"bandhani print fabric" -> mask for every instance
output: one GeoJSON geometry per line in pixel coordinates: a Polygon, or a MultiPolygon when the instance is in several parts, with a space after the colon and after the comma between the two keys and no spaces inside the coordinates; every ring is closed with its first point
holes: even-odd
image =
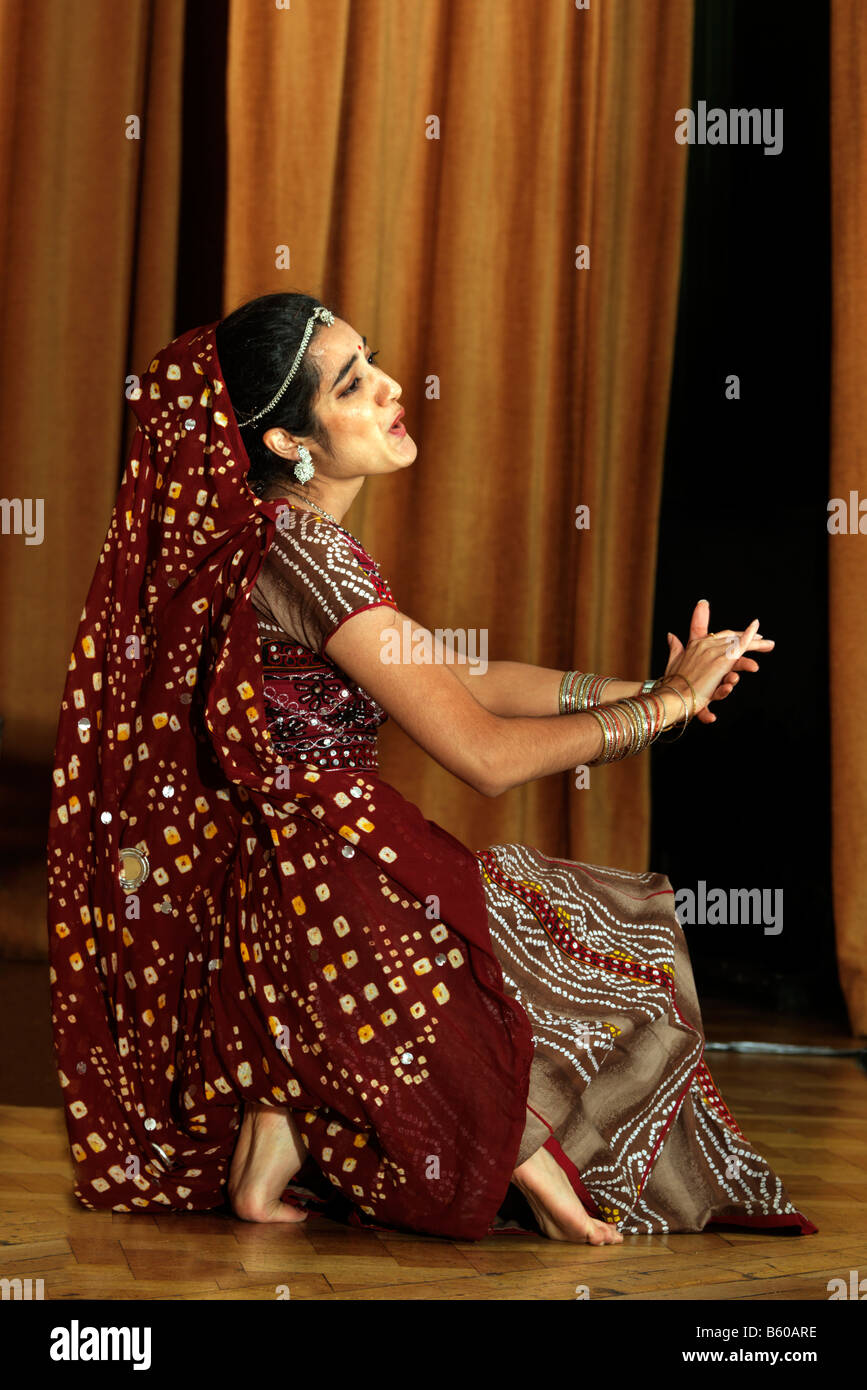
{"type": "Polygon", "coordinates": [[[675,911],[673,887],[663,873],[637,873],[549,858],[538,850],[520,845],[499,845],[477,853],[485,884],[493,948],[502,967],[506,991],[527,1011],[535,1042],[528,1099],[528,1121],[517,1161],[522,1162],[542,1145],[559,1160],[588,1211],[627,1233],[696,1232],[713,1225],[792,1228],[793,1232],[812,1233],[818,1229],[795,1209],[780,1180],[742,1132],[721,1097],[704,1060],[704,1034],[686,940],[675,911]]]}
{"type": "Polygon", "coordinates": [[[375,742],[386,712],[328,658],[328,641],[342,623],[369,606],[398,606],[376,563],[348,531],[276,494],[257,499],[244,482],[249,464],[225,389],[211,325],[183,334],[154,358],[132,401],[139,425],[72,651],[58,729],[48,849],[50,954],[55,1047],[80,1203],[119,1211],[200,1210],[224,1206],[228,1169],[246,1101],[292,1107],[319,1184],[320,1198],[354,1224],[476,1240],[497,1229],[514,1167],[543,1145],[560,1163],[590,1213],[634,1232],[697,1231],[714,1222],[815,1231],[738,1128],[710,1078],[688,954],[668,879],[555,860],[519,844],[470,851],[379,777],[375,742]]]}
{"type": "MultiPolygon", "coordinates": [[[[551,859],[535,848],[500,844],[476,852],[485,894],[492,949],[501,967],[505,990],[527,1013],[534,1039],[525,1128],[516,1163],[545,1147],[563,1167],[588,1212],[628,1233],[696,1232],[711,1224],[817,1229],[793,1207],[782,1184],[741,1131],[718,1092],[705,1062],[701,1017],[684,933],[675,913],[673,889],[667,877],[551,859]]],[[[395,601],[376,564],[353,537],[316,515],[284,501],[286,510],[254,592],[263,652],[282,634],[286,664],[294,664],[298,688],[303,692],[312,661],[331,669],[333,693],[327,716],[317,707],[317,730],[328,721],[321,761],[336,757],[332,736],[339,713],[365,694],[326,658],[327,627],[347,600],[361,608],[395,601]]],[[[375,767],[375,741],[359,745],[375,767]]],[[[387,717],[375,704],[377,725],[387,717]]]]}
{"type": "MultiPolygon", "coordinates": [[[[199,1210],[221,1206],[244,1101],[298,1109],[315,1163],[358,1221],[473,1240],[485,1236],[507,1190],[523,1130],[532,1041],[525,1013],[506,995],[490,942],[482,883],[473,854],[365,768],[283,760],[271,744],[252,587],[276,530],[277,506],[254,497],[244,481],[249,464],[224,387],[212,325],[183,334],[154,358],[131,400],[139,425],[73,647],[59,720],[48,844],[49,923],[54,1043],[81,1203],[120,1211],[199,1210]]],[[[334,629],[347,611],[328,610],[325,622],[334,629]]]]}

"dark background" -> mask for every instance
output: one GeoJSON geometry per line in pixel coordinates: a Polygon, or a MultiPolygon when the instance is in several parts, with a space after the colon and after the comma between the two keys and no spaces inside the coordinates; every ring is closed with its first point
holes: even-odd
{"type": "MultiPolygon", "coordinates": [[[[701,596],[711,603],[711,629],[746,626],[756,615],[777,645],[719,709],[717,726],[693,725],[677,748],[651,749],[652,800],[651,867],[668,874],[674,887],[783,889],[783,932],[772,938],[758,926],[686,926],[700,996],[708,994],[787,1012],[828,1013],[848,1025],[837,975],[831,905],[826,511],[829,492],[830,323],[829,0],[801,8],[775,0],[696,0],[692,106],[783,108],[783,150],[766,156],[761,146],[690,146],[680,296],[664,476],[654,614],[653,675],[665,669],[668,629],[686,642],[692,609],[701,596]],[[740,377],[740,400],[726,400],[725,381],[731,373],[740,377]]],[[[222,301],[224,183],[226,127],[224,84],[211,79],[224,68],[228,13],[227,0],[197,0],[189,5],[184,77],[184,141],[175,333],[232,309],[222,301]]],[[[126,442],[118,458],[118,479],[126,461],[126,442]]]]}
{"type": "Polygon", "coordinates": [[[698,1],[696,12],[692,108],[703,98],[709,107],[783,107],[783,152],[765,156],[762,146],[690,146],[684,253],[665,467],[654,618],[654,676],[665,667],[667,630],[686,642],[692,609],[700,597],[710,600],[711,629],[744,627],[756,616],[776,647],[717,710],[716,726],[691,725],[678,746],[652,748],[652,868],[668,873],[674,887],[783,888],[783,932],[774,938],[755,925],[685,927],[699,990],[778,1010],[845,1015],[836,969],[830,874],[829,712],[827,654],[830,340],[829,4],[793,7],[777,0],[698,1]],[[726,400],[725,379],[732,373],[740,377],[741,400],[726,400]]]}

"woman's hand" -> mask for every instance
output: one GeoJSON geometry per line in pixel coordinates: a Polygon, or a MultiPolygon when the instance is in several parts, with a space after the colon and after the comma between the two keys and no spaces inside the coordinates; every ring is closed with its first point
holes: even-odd
{"type": "MultiPolygon", "coordinates": [[[[769,651],[776,643],[757,634],[758,620],[742,633],[728,629],[709,636],[709,603],[701,599],[696,606],[692,617],[687,648],[672,634],[668,634],[670,654],[664,679],[679,672],[689,677],[696,689],[698,717],[704,723],[716,722],[717,716],[706,707],[711,701],[723,699],[731,693],[740,678],[739,671],[758,671],[757,661],[740,653],[750,650],[769,651]]],[[[682,682],[676,684],[691,708],[690,696],[682,682]]]]}

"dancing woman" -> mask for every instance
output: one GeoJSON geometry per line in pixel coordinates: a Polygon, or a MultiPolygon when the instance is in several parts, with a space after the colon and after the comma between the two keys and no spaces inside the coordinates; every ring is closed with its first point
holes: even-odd
{"type": "Polygon", "coordinates": [[[670,726],[715,719],[711,709],[773,644],[750,627],[709,634],[707,605],[697,606],[686,648],[674,640],[664,677],[641,683],[494,661],[482,675],[457,664],[383,659],[388,650],[434,646],[432,636],[401,611],[378,566],[342,521],[366,477],[410,467],[418,451],[401,420],[400,389],[352,327],[304,294],[278,294],[248,302],[221,322],[182,334],[156,356],[130,397],[139,425],[71,658],[58,732],[48,852],[54,1037],[80,1202],[116,1210],[202,1210],[230,1201],[237,1216],[258,1222],[306,1219],[285,1191],[305,1163],[324,1178],[354,1224],[476,1239],[492,1231],[512,1185],[523,1193],[541,1231],[558,1240],[619,1243],[624,1232],[700,1231],[712,1223],[815,1230],[735,1123],[704,1064],[701,1021],[687,949],[667,877],[556,860],[522,844],[469,850],[377,775],[376,731],[389,716],[454,775],[489,797],[534,778],[638,754],[670,726]]]}

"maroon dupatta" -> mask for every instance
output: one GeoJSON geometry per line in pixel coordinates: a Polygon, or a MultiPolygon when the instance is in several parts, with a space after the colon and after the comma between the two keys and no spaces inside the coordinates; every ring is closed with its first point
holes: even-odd
{"type": "Polygon", "coordinates": [[[250,591],[274,532],[280,502],[262,502],[246,486],[248,460],[222,378],[212,324],[183,334],[156,356],[131,399],[139,425],[73,647],[58,726],[48,847],[50,957],[55,1048],[80,1201],[89,1208],[201,1210],[221,1205],[244,1100],[292,1106],[317,1164],[366,1222],[467,1239],[483,1238],[505,1196],[522,1136],[533,1040],[526,1014],[503,992],[501,971],[490,946],[484,893],[476,857],[371,771],[280,763],[266,729],[261,661],[250,591]],[[433,952],[449,976],[428,980],[433,952]]]}

